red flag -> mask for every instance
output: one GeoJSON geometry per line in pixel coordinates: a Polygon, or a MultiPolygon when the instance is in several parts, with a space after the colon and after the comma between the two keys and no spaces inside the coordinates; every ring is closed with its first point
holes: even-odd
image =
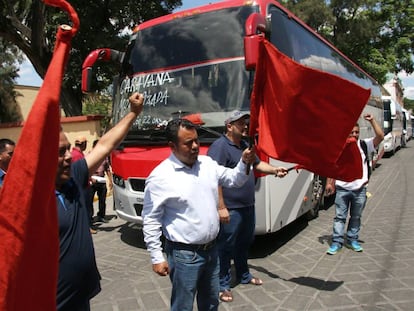
{"type": "Polygon", "coordinates": [[[0,235],[2,240],[0,246],[0,310],[56,310],[56,295],[58,271],[59,245],[56,199],[54,194],[60,129],[60,111],[59,102],[62,79],[71,44],[71,40],[79,27],[79,21],[75,11],[64,0],[45,0],[45,3],[64,8],[70,15],[74,24],[72,29],[67,26],[58,30],[54,54],[45,77],[44,81],[25,124],[11,161],[0,195],[0,235]]]}
{"type": "Polygon", "coordinates": [[[307,67],[297,63],[277,50],[271,43],[263,39],[260,43],[260,48],[251,103],[250,135],[259,134],[258,148],[263,151],[269,156],[286,162],[297,163],[301,167],[320,175],[346,181],[350,181],[362,177],[362,164],[358,147],[355,142],[346,142],[349,134],[359,117],[370,95],[370,91],[337,76],[307,67]]]}

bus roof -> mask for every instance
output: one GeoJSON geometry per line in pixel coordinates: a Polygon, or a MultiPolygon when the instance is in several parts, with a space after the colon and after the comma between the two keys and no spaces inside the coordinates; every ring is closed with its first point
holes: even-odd
{"type": "Polygon", "coordinates": [[[179,19],[185,17],[213,11],[226,8],[235,7],[246,5],[251,5],[255,3],[255,1],[249,0],[230,0],[228,1],[223,1],[215,3],[209,4],[194,8],[184,10],[162,16],[146,21],[140,24],[135,27],[134,32],[136,32],[149,27],[167,22],[172,20],[179,19]]]}
{"type": "Polygon", "coordinates": [[[298,23],[309,31],[319,39],[329,46],[342,56],[342,57],[359,70],[376,84],[379,85],[377,81],[369,74],[353,61],[350,59],[327,40],[319,34],[290,11],[279,3],[278,1],[272,0],[226,0],[228,1],[223,1],[205,5],[169,14],[143,22],[135,27],[133,31],[135,33],[147,28],[160,24],[185,17],[232,7],[258,5],[261,12],[265,12],[268,5],[273,4],[286,13],[288,17],[293,19],[298,23]]]}

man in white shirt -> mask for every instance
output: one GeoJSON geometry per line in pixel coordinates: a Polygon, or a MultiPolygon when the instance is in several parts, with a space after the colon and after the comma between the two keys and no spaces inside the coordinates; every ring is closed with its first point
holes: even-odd
{"type": "Polygon", "coordinates": [[[358,241],[361,221],[361,216],[366,203],[366,188],[369,178],[368,171],[369,160],[366,155],[373,153],[384,137],[383,131],[375,120],[372,115],[367,114],[363,117],[371,123],[375,136],[363,140],[359,140],[359,125],[357,124],[354,126],[349,136],[355,138],[362,158],[362,168],[363,174],[362,178],[349,182],[340,181],[328,178],[326,188],[326,195],[333,194],[336,189],[335,206],[335,215],[333,227],[332,243],[326,253],[332,255],[336,254],[344,245],[344,235],[345,225],[349,211],[350,217],[347,230],[347,237],[345,246],[357,252],[364,251],[358,241]],[[362,150],[364,144],[366,151],[362,150]]]}
{"type": "Polygon", "coordinates": [[[218,186],[239,187],[243,185],[249,177],[246,173],[246,163],[252,163],[255,158],[254,150],[245,149],[238,164],[233,170],[219,165],[208,156],[199,156],[199,141],[195,125],[186,119],[176,119],[169,122],[166,130],[168,143],[172,151],[171,155],[154,169],[146,181],[144,196],[143,219],[143,227],[144,239],[151,256],[154,272],[162,276],[169,275],[172,283],[171,306],[171,311],[193,311],[193,299],[197,296],[198,311],[218,310],[219,282],[219,267],[218,252],[215,240],[219,231],[218,200],[218,186]],[[165,250],[168,262],[164,258],[160,239],[162,234],[166,237],[165,250]]]}

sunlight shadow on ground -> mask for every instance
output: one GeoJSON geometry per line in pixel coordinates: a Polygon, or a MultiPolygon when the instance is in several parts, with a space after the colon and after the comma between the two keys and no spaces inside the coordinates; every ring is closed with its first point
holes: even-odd
{"type": "Polygon", "coordinates": [[[344,281],[328,281],[316,278],[310,276],[306,277],[304,276],[291,278],[289,279],[285,279],[276,274],[273,273],[262,267],[256,266],[249,264],[249,267],[255,270],[265,274],[274,279],[280,279],[287,282],[292,282],[300,285],[314,288],[318,290],[329,291],[334,291],[344,283],[344,281]]]}

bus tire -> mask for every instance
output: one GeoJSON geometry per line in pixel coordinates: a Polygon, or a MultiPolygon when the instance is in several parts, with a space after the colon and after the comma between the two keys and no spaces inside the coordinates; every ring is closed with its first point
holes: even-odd
{"type": "Polygon", "coordinates": [[[323,196],[326,179],[325,179],[318,175],[315,175],[314,178],[313,183],[312,198],[312,202],[313,206],[312,207],[306,214],[306,219],[311,220],[317,218],[319,215],[319,210],[320,208],[323,204],[324,196],[323,196]]]}
{"type": "Polygon", "coordinates": [[[316,203],[313,208],[309,210],[306,214],[306,219],[308,220],[312,220],[318,217],[319,215],[319,207],[316,203]]]}

